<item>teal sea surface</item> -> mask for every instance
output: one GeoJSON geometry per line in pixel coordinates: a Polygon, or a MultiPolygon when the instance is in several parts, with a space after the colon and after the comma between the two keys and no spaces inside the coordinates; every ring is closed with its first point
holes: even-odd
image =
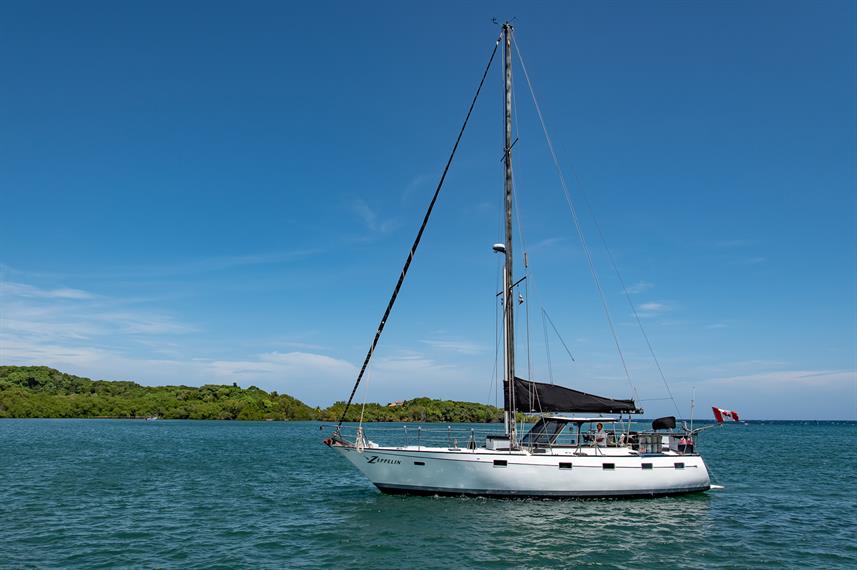
{"type": "Polygon", "coordinates": [[[856,568],[857,560],[857,422],[756,422],[709,430],[697,442],[720,490],[676,498],[625,500],[506,500],[387,496],[381,494],[347,462],[320,442],[329,434],[316,423],[93,420],[0,420],[0,568],[131,568],[340,567],[358,568],[513,567],[609,567],[729,568],[762,567],[856,568]]]}

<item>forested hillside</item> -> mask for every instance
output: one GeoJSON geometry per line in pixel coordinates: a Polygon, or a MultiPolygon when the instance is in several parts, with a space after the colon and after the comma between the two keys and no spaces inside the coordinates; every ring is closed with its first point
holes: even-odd
{"type": "MultiPolygon", "coordinates": [[[[69,374],[44,366],[0,366],[0,418],[92,418],[99,417],[128,418],[156,416],[167,419],[273,420],[310,420],[337,421],[344,407],[344,402],[338,402],[325,409],[314,408],[289,395],[265,391],[257,387],[241,388],[236,385],[170,386],[145,386],[129,381],[94,380],[69,374]]],[[[489,422],[502,420],[502,411],[492,406],[472,403],[417,398],[395,406],[372,403],[365,406],[364,421],[427,422],[489,422]]],[[[345,420],[353,421],[359,418],[363,406],[353,405],[345,420]]]]}
{"type": "Polygon", "coordinates": [[[255,387],[246,388],[224,385],[205,385],[200,387],[178,386],[149,387],[128,381],[114,381],[94,380],[63,373],[49,367],[28,367],[0,366],[0,417],[44,417],[67,418],[98,417],[144,417],[156,415],[165,418],[188,419],[239,419],[244,420],[283,419],[298,420],[315,419],[318,414],[317,410],[290,396],[267,392],[255,387]]]}

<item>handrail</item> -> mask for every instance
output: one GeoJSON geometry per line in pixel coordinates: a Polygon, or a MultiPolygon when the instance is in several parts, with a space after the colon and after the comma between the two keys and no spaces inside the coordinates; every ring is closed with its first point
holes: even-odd
{"type": "MultiPolygon", "coordinates": [[[[424,447],[435,447],[467,451],[474,451],[487,445],[484,438],[491,435],[501,436],[505,434],[502,424],[490,424],[476,425],[464,423],[457,425],[452,424],[429,426],[416,425],[409,423],[397,425],[370,425],[356,423],[340,427],[343,432],[353,431],[355,445],[370,447],[381,444],[385,447],[413,447],[413,432],[416,427],[416,446],[418,450],[424,447]],[[373,435],[381,441],[372,441],[373,435]]],[[[671,450],[680,454],[693,454],[695,445],[693,440],[700,430],[653,431],[646,424],[632,425],[630,431],[619,429],[608,431],[607,448],[626,448],[643,453],[659,453],[663,451],[662,438],[668,436],[671,450]],[[690,438],[690,447],[681,447],[680,438],[690,438]]],[[[581,431],[563,431],[550,441],[541,441],[534,437],[529,444],[522,447],[533,453],[543,453],[539,449],[547,450],[551,453],[558,448],[572,448],[582,454],[584,449],[593,450],[596,455],[604,455],[604,446],[596,446],[594,430],[581,431]]],[[[321,425],[321,431],[330,426],[321,425]]]]}

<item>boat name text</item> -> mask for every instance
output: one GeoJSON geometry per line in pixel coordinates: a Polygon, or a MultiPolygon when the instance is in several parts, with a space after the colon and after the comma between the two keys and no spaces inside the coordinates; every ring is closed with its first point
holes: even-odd
{"type": "Polygon", "coordinates": [[[367,462],[371,464],[376,463],[399,464],[402,462],[396,459],[392,459],[380,457],[376,455],[371,456],[367,458],[367,462]]]}

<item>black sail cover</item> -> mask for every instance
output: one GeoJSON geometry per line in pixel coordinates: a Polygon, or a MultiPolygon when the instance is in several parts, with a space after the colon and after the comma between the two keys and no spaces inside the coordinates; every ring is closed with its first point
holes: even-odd
{"type": "Polygon", "coordinates": [[[515,377],[515,398],[518,411],[525,412],[611,413],[643,413],[637,407],[633,400],[620,400],[602,397],[571,389],[562,386],[525,380],[515,377]]]}

